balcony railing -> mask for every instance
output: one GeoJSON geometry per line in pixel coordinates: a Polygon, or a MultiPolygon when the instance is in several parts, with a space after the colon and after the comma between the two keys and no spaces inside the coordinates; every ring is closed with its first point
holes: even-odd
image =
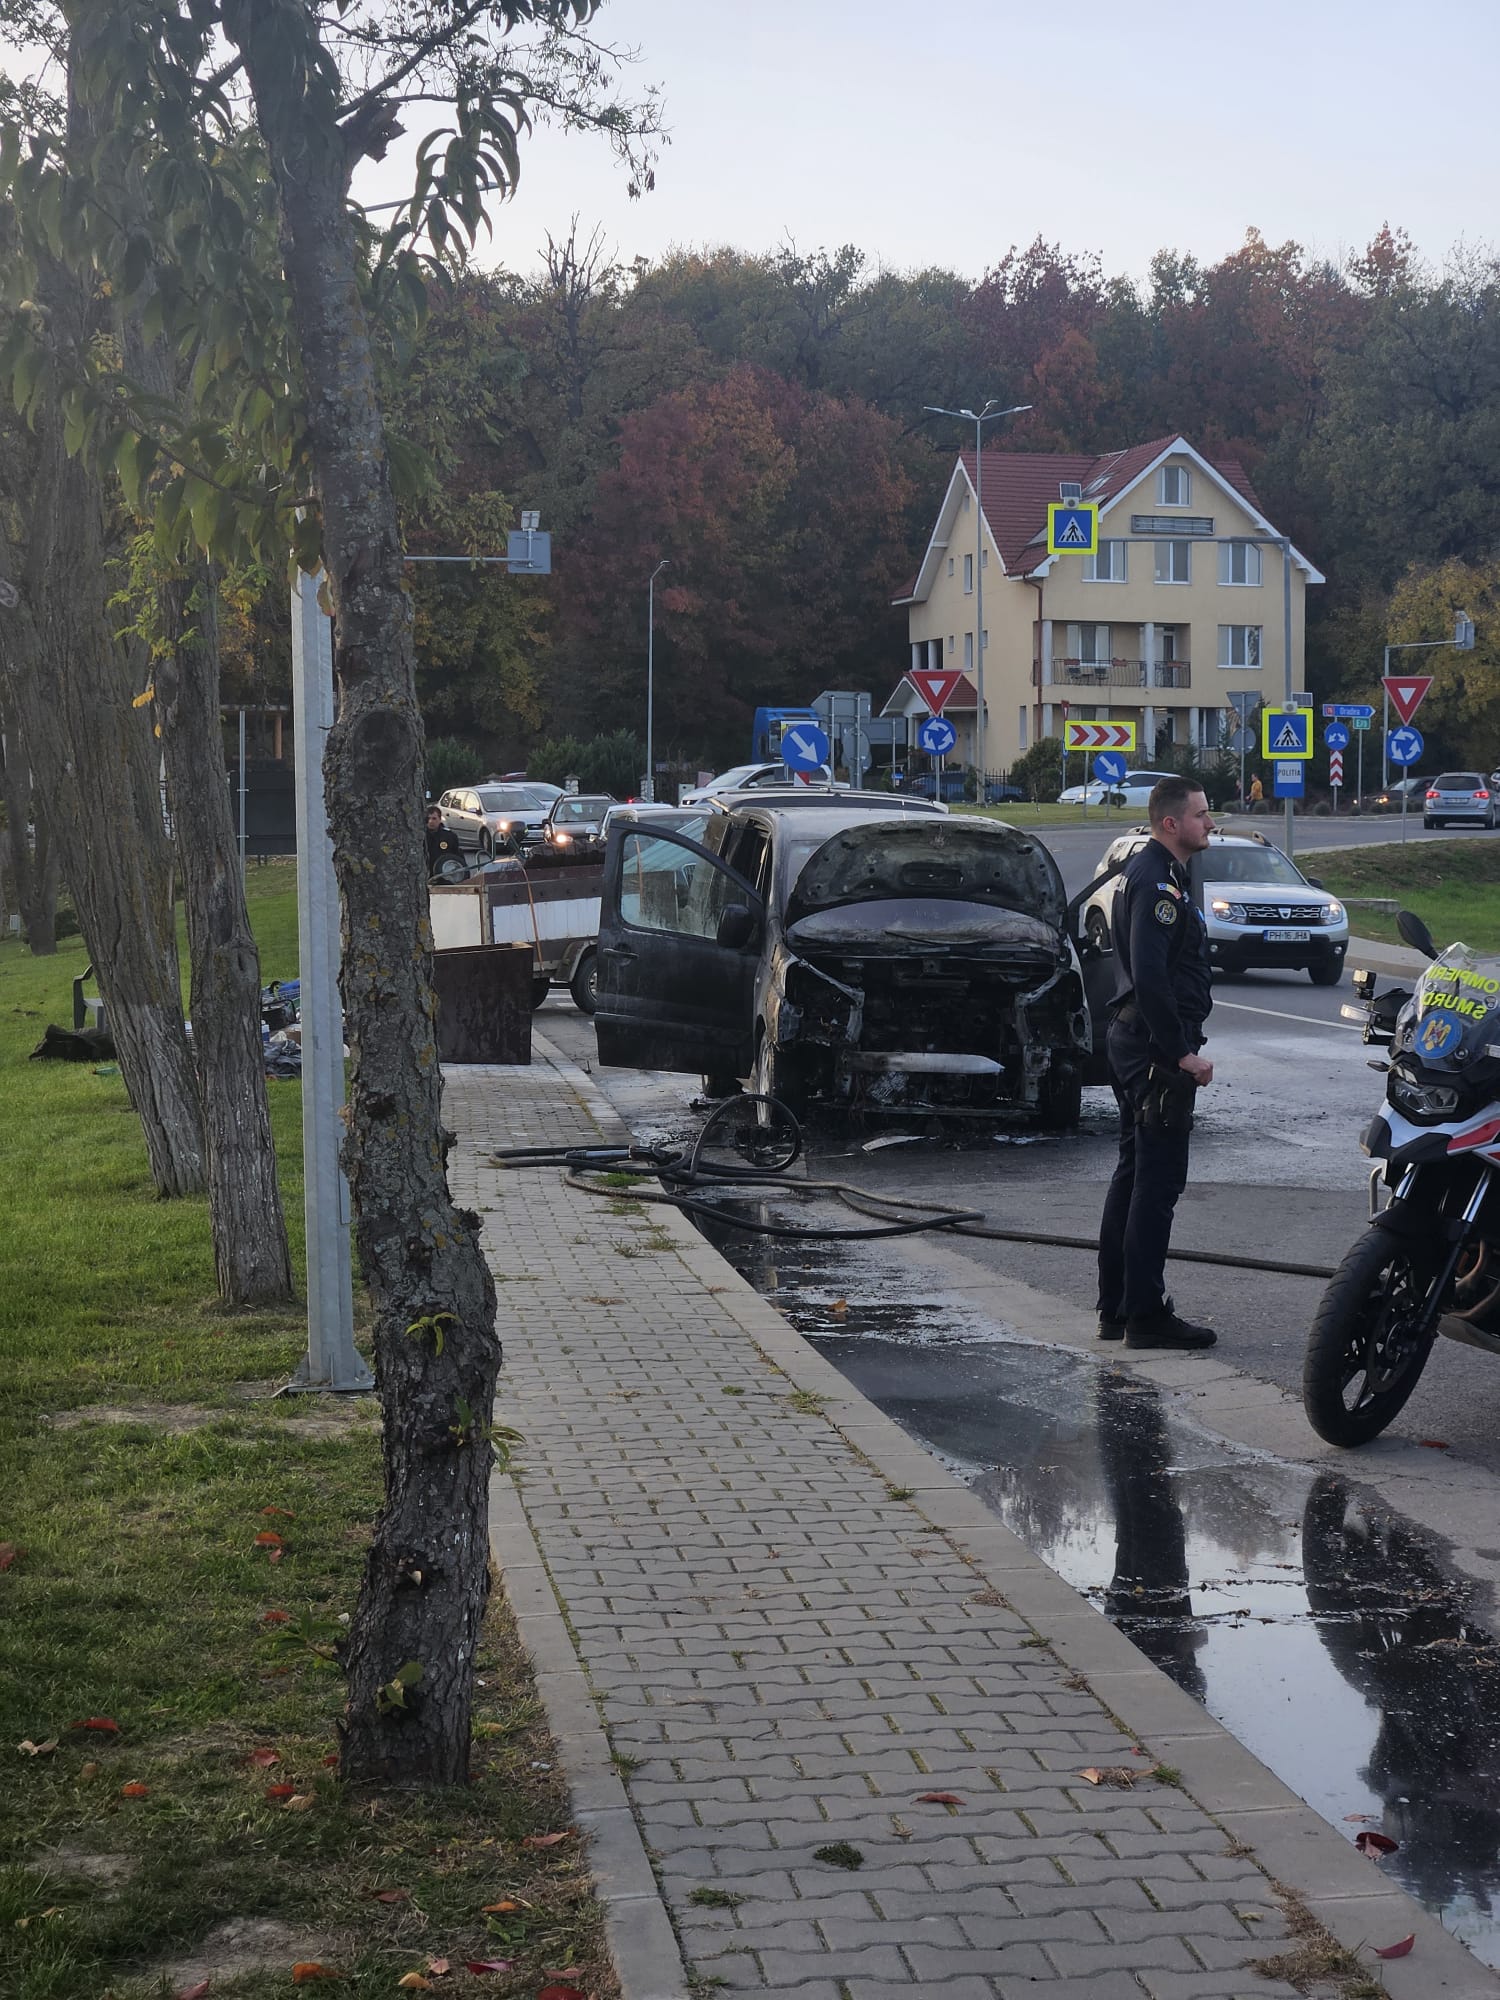
{"type": "Polygon", "coordinates": [[[1160,660],[1152,662],[1136,659],[1114,658],[1106,662],[1055,656],[1043,666],[1046,684],[1085,687],[1111,687],[1181,689],[1191,686],[1190,662],[1182,660],[1160,660]]]}

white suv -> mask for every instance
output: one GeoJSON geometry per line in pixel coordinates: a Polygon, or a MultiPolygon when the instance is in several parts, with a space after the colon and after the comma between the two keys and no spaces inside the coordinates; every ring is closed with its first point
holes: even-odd
{"type": "MultiPolygon", "coordinates": [[[[1207,851],[1192,856],[1188,874],[1194,896],[1205,917],[1213,969],[1232,974],[1254,967],[1306,969],[1314,984],[1333,986],[1340,981],[1349,935],[1348,917],[1341,902],[1303,875],[1283,851],[1261,836],[1213,834],[1207,851]]],[[[1114,905],[1121,878],[1118,874],[1103,883],[1084,901],[1082,917],[1086,933],[1105,949],[1111,948],[1114,905]]],[[[1150,837],[1149,827],[1140,827],[1110,843],[1096,869],[1097,876],[1134,855],[1150,837]]]]}

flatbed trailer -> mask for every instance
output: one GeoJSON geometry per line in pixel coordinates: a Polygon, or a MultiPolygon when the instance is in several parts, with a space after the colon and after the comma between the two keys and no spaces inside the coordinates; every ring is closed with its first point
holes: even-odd
{"type": "Polygon", "coordinates": [[[528,943],[533,947],[535,972],[534,997],[537,1005],[552,985],[567,985],[579,1009],[592,1014],[595,962],[603,872],[602,861],[556,863],[533,857],[523,862],[504,862],[479,870],[461,883],[433,883],[430,887],[430,912],[435,948],[439,951],[485,944],[528,943]]]}

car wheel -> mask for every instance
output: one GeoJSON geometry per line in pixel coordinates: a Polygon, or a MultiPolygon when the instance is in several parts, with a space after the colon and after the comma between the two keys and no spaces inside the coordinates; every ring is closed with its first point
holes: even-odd
{"type": "Polygon", "coordinates": [[[1315,986],[1330,987],[1338,985],[1342,977],[1343,967],[1342,958],[1335,957],[1310,964],[1307,968],[1310,979],[1315,986]]]}
{"type": "Polygon", "coordinates": [[[569,988],[573,1001],[580,1011],[592,1017],[597,1006],[597,950],[591,946],[584,952],[574,969],[569,988]]]}
{"type": "Polygon", "coordinates": [[[1108,952],[1111,948],[1109,926],[1102,912],[1095,909],[1089,911],[1085,921],[1085,936],[1098,954],[1108,952]]]}
{"type": "Polygon", "coordinates": [[[494,857],[494,846],[492,836],[486,828],[480,832],[477,850],[479,859],[482,863],[491,861],[494,857]]]}
{"type": "MultiPolygon", "coordinates": [[[[806,1084],[794,1059],[774,1048],[768,1035],[763,1030],[758,1046],[755,1064],[750,1081],[752,1093],[759,1096],[778,1099],[800,1121],[804,1118],[807,1104],[806,1084]]],[[[773,1119],[767,1106],[759,1106],[756,1111],[760,1122],[769,1126],[773,1119]]]]}
{"type": "Polygon", "coordinates": [[[1041,1129],[1051,1131],[1069,1130],[1077,1126],[1081,1115],[1083,1079],[1082,1070],[1070,1061],[1063,1061],[1055,1056],[1042,1080],[1036,1121],[1041,1129]]]}

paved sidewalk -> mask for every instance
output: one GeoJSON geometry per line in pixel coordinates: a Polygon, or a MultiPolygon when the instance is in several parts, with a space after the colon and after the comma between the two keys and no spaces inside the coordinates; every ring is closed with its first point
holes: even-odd
{"type": "Polygon", "coordinates": [[[494,1544],[591,1842],[626,2000],[676,2000],[713,1979],[736,1991],[854,2000],[939,1991],[950,2000],[1291,2000],[1294,1987],[1246,1966],[1285,1947],[1287,1924],[1268,1877],[1294,1884],[1344,1944],[1386,1943],[1416,1930],[1414,1955],[1380,1968],[1392,1995],[1500,1995],[1500,1984],[1015,1540],[957,1481],[846,1385],[671,1209],[637,1210],[566,1188],[557,1168],[507,1172],[485,1159],[494,1147],[620,1141],[625,1133],[597,1089],[540,1040],[532,1068],[450,1068],[444,1116],[460,1135],[449,1166],[456,1196],[484,1213],[507,1357],[498,1410],[524,1434],[514,1482],[497,1481],[494,1544]],[[1089,1784],[1085,1767],[1118,1767],[1139,1775],[1132,1790],[1089,1784]],[[1148,1775],[1157,1761],[1178,1770],[1181,1786],[1148,1775]],[[819,1850],[855,1849],[855,1869],[819,1850]]]}

